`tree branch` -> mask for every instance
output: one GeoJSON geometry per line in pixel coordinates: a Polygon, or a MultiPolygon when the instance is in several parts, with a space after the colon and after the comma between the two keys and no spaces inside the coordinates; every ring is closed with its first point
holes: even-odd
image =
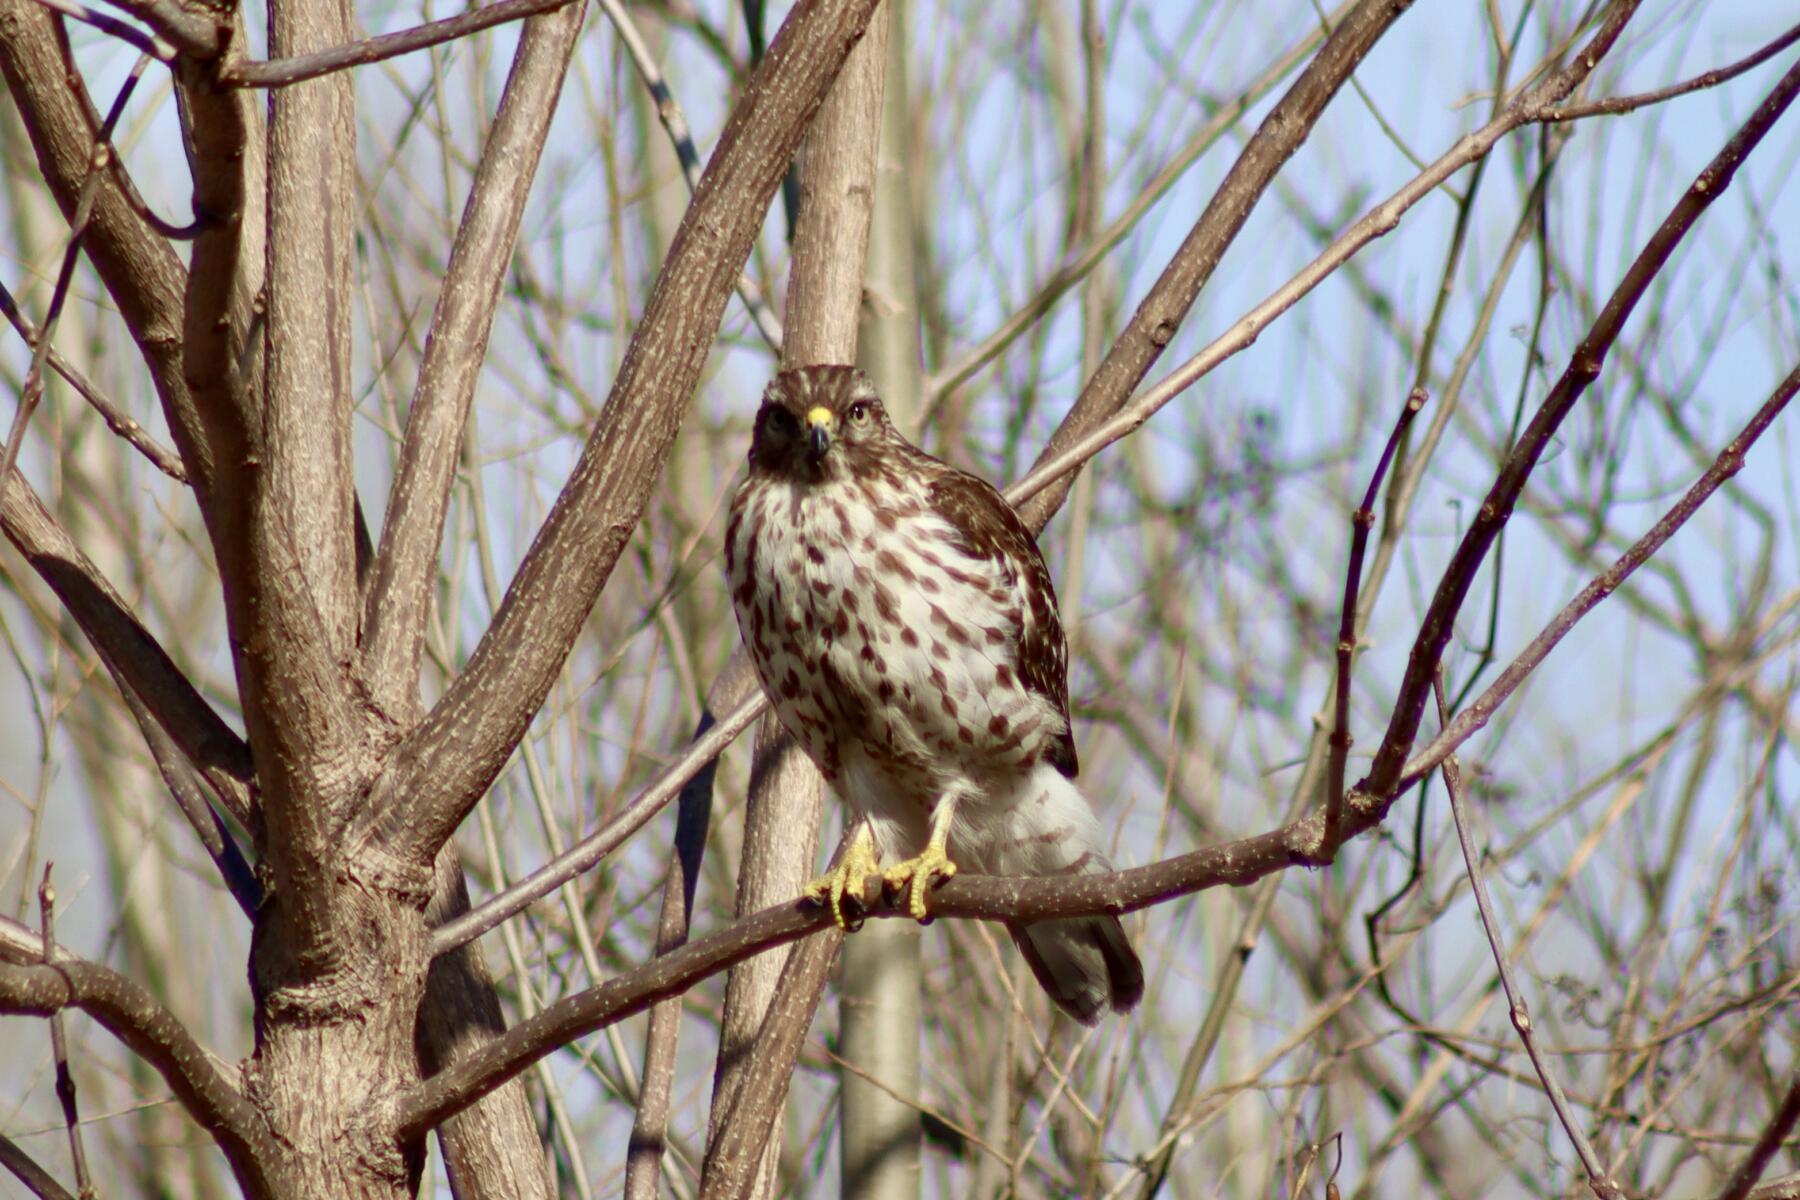
{"type": "Polygon", "coordinates": [[[75,1200],[74,1195],[68,1191],[13,1140],[0,1133],[0,1166],[4,1166],[14,1174],[26,1188],[42,1200],[75,1200]]]}
{"type": "MultiPolygon", "coordinates": [[[[1684,192],[1642,249],[1573,354],[1568,366],[1521,434],[1449,562],[1415,641],[1387,732],[1367,776],[1352,789],[1361,806],[1383,807],[1394,799],[1429,696],[1431,682],[1467,592],[1550,439],[1601,370],[1607,354],[1642,295],[1705,210],[1730,186],[1736,171],[1800,91],[1799,62],[1786,73],[1763,102],[1684,192]]],[[[1609,22],[1596,41],[1623,23],[1609,22]]],[[[1581,58],[1596,61],[1592,50],[1581,58]]]]}
{"type": "MultiPolygon", "coordinates": [[[[183,374],[182,312],[186,273],[176,255],[134,205],[116,173],[109,173],[94,199],[84,239],[85,250],[145,360],[187,470],[203,498],[210,482],[211,464],[201,418],[193,406],[183,374]]],[[[82,86],[66,41],[51,14],[34,0],[0,0],[0,69],[33,146],[41,174],[67,220],[74,216],[101,122],[82,86]]]]}
{"type": "Polygon", "coordinates": [[[815,110],[869,19],[875,0],[803,0],[794,9],[739,104],[677,234],[593,435],[466,668],[419,727],[398,747],[375,790],[365,836],[405,859],[426,864],[503,767],[565,661],[575,636],[644,510],[711,348],[731,288],[761,226],[763,213],[815,110]]]}
{"type": "MultiPolygon", "coordinates": [[[[1023,512],[1040,492],[1052,489],[1059,498],[1069,485],[1067,478],[1104,448],[1135,431],[1165,405],[1233,355],[1247,348],[1275,319],[1297,303],[1369,243],[1395,229],[1404,214],[1462,168],[1485,157],[1504,135],[1535,120],[1545,107],[1562,99],[1585,79],[1616,40],[1638,0],[1622,0],[1611,9],[1600,31],[1562,70],[1549,72],[1538,84],[1522,89],[1497,118],[1458,140],[1450,150],[1357,221],[1314,260],[1212,342],[1136,398],[1091,407],[1079,430],[1074,409],[1028,473],[1004,493],[1023,512]]],[[[1083,391],[1084,398],[1100,378],[1098,374],[1083,391]]]]}
{"type": "Polygon", "coordinates": [[[0,1012],[46,1017],[69,1008],[79,1008],[111,1032],[162,1076],[192,1117],[213,1135],[244,1187],[253,1194],[267,1194],[274,1189],[264,1172],[276,1163],[276,1149],[263,1131],[255,1108],[229,1079],[228,1069],[194,1039],[184,1026],[137,984],[102,965],[60,958],[51,965],[0,964],[0,1012]]]}
{"type": "Polygon", "coordinates": [[[491,131],[482,152],[433,315],[395,469],[395,476],[364,602],[360,673],[375,704],[397,720],[411,720],[418,705],[418,676],[433,577],[439,565],[443,529],[469,411],[525,205],[585,13],[585,3],[576,2],[552,14],[530,19],[524,28],[491,131]]]}
{"type": "MultiPolygon", "coordinates": [[[[1258,127],[1178,251],[1118,335],[1113,346],[1039,456],[1039,464],[1054,458],[1082,433],[1123,406],[1165,348],[1265,190],[1288,159],[1302,145],[1328,104],[1373,46],[1410,7],[1411,0],[1363,0],[1331,34],[1312,61],[1258,127]]],[[[1065,498],[1073,478],[1064,475],[1020,507],[1021,516],[1032,529],[1041,530],[1065,498]]]]}
{"type": "MultiPolygon", "coordinates": [[[[667,1147],[669,1116],[682,1011],[679,999],[669,999],[652,1006],[646,1028],[638,1103],[627,1151],[623,1196],[628,1200],[656,1200],[662,1159],[667,1147]]],[[[680,790],[674,841],[663,889],[655,949],[658,956],[672,952],[688,941],[694,899],[711,819],[714,776],[718,760],[716,752],[680,790]]],[[[735,652],[710,689],[694,740],[697,744],[717,723],[715,711],[736,709],[751,691],[761,692],[746,654],[735,652]]]]}
{"type": "MultiPolygon", "coordinates": [[[[352,685],[359,610],[355,566],[355,509],[351,436],[352,414],[351,263],[358,209],[342,202],[356,187],[354,96],[349,76],[335,76],[279,90],[269,99],[267,227],[276,233],[265,244],[262,395],[248,469],[247,556],[226,585],[241,597],[230,632],[242,651],[239,676],[248,737],[258,760],[265,834],[258,847],[280,899],[285,948],[296,962],[328,961],[346,941],[347,910],[333,902],[328,880],[340,870],[348,847],[341,835],[376,769],[365,748],[385,735],[352,685]]],[[[270,7],[270,52],[285,56],[339,43],[349,36],[349,7],[334,0],[290,0],[270,7]]],[[[422,889],[428,888],[431,856],[417,864],[422,889]]]]}
{"type": "Polygon", "coordinates": [[[599,863],[701,775],[713,768],[719,755],[768,708],[759,684],[719,721],[691,742],[688,749],[607,823],[570,848],[467,913],[436,928],[432,935],[431,954],[439,955],[480,936],[599,863]]]}
{"type": "MultiPolygon", "coordinates": [[[[1514,977],[1506,947],[1493,909],[1469,823],[1459,761],[1453,754],[1443,761],[1441,768],[1466,873],[1509,1010],[1509,1017],[1558,1119],[1587,1172],[1589,1186],[1599,1200],[1623,1200],[1620,1185],[1606,1171],[1594,1147],[1571,1110],[1565,1094],[1535,1037],[1529,1006],[1514,977]]],[[[1443,686],[1442,668],[1432,680],[1439,721],[1445,724],[1449,717],[1443,686]]]]}
{"type": "Polygon", "coordinates": [[[92,562],[83,553],[43,505],[21,473],[14,470],[0,495],[0,522],[10,540],[63,603],[123,691],[138,697],[239,823],[250,826],[252,765],[247,745],[212,709],[92,562]]]}
{"type": "Polygon", "coordinates": [[[1800,1121],[1800,1073],[1796,1075],[1781,1102],[1751,1149],[1718,1196],[1716,1200],[1742,1200],[1764,1190],[1753,1187],[1800,1121]]]}
{"type": "MultiPolygon", "coordinates": [[[[672,145],[690,194],[698,187],[702,166],[685,115],[638,29],[620,0],[597,0],[600,8],[613,24],[622,43],[655,103],[655,111],[672,145]]],[[[739,296],[766,344],[778,355],[782,352],[783,326],[749,273],[741,273],[736,286],[739,296]]]]}
{"type": "Polygon", "coordinates": [[[502,23],[547,13],[570,6],[583,7],[579,0],[497,0],[499,2],[402,31],[335,46],[306,54],[260,62],[241,62],[226,69],[220,80],[227,86],[247,88],[273,88],[284,87],[355,66],[374,63],[458,39],[502,23]]]}
{"type": "Polygon", "coordinates": [[[190,10],[178,0],[108,0],[116,7],[126,12],[153,30],[158,37],[182,55],[196,60],[205,60],[217,57],[226,43],[230,26],[209,19],[199,12],[190,10]]]}
{"type": "Polygon", "coordinates": [[[1760,65],[1800,39],[1800,25],[1796,25],[1750,55],[1726,66],[1707,71],[1691,79],[1647,92],[1568,105],[1554,105],[1547,108],[1535,119],[1547,123],[1569,122],[1599,115],[1618,115],[1722,84],[1760,65]]]}
{"type": "Polygon", "coordinates": [[[1800,389],[1799,364],[1780,383],[1742,431],[1720,453],[1711,466],[1667,513],[1617,560],[1587,584],[1525,648],[1478,699],[1456,715],[1432,742],[1406,765],[1397,787],[1406,791],[1437,766],[1463,742],[1486,725],[1497,710],[1585,614],[1613,593],[1640,567],[1651,558],[1720,486],[1742,469],[1746,453],[1800,389]]]}

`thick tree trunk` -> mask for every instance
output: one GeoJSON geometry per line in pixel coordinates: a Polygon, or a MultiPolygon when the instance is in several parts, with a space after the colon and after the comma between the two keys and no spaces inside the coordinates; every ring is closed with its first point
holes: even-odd
{"type": "Polygon", "coordinates": [[[256,1050],[245,1074],[249,1097],[261,1109],[281,1148],[282,1162],[272,1172],[282,1197],[297,1200],[399,1200],[416,1196],[424,1159],[424,1141],[401,1148],[387,1134],[384,1112],[396,1095],[420,1079],[414,1033],[426,978],[426,929],[422,907],[340,874],[325,897],[348,936],[332,948],[332,961],[323,965],[299,961],[289,950],[298,941],[286,931],[287,914],[278,897],[271,897],[259,914],[253,946],[253,986],[257,1007],[256,1050]]]}

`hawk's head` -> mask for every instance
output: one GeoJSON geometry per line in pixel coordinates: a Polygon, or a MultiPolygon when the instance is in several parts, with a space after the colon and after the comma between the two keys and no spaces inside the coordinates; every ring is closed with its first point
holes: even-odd
{"type": "Polygon", "coordinates": [[[756,420],[750,454],[751,468],[794,482],[816,483],[857,474],[896,436],[871,380],[861,371],[851,366],[823,365],[780,371],[767,387],[756,420]]]}

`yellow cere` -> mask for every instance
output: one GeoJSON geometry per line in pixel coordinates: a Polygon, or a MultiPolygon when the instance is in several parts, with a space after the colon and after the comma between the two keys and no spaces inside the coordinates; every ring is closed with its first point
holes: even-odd
{"type": "Polygon", "coordinates": [[[834,417],[830,409],[823,406],[816,406],[807,412],[807,422],[811,427],[828,426],[833,423],[834,417]]]}

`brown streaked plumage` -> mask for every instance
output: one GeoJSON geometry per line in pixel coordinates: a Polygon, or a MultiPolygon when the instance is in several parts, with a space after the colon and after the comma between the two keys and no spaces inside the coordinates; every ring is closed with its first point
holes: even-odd
{"type": "MultiPolygon", "coordinates": [[[[820,366],[781,372],[771,383],[757,416],[748,477],[735,498],[725,541],[731,593],[744,641],[778,716],[861,820],[843,863],[810,888],[843,922],[842,896],[876,866],[875,853],[917,855],[885,872],[889,883],[906,889],[914,916],[924,919],[929,883],[963,866],[993,874],[1054,875],[1110,871],[1094,814],[1073,783],[1079,765],[1068,714],[1066,644],[1047,567],[1028,529],[993,487],[918,450],[893,429],[867,376],[850,367],[820,366]]],[[[1116,917],[1104,916],[1008,926],[1036,976],[1058,1006],[1085,1023],[1138,1003],[1144,986],[1141,966],[1116,917]]]]}

